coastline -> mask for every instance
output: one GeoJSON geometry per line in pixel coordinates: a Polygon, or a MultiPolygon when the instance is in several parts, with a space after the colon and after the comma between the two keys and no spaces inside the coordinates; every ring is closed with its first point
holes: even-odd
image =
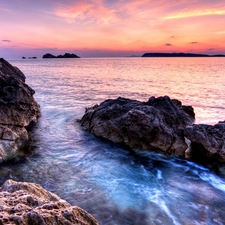
{"type": "Polygon", "coordinates": [[[161,53],[155,52],[157,53],[145,53],[140,57],[225,57],[225,55],[220,54],[214,55],[203,54],[187,53],[161,53]]]}

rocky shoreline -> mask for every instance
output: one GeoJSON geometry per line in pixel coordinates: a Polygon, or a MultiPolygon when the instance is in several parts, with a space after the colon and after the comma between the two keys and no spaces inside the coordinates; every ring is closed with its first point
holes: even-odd
{"type": "Polygon", "coordinates": [[[142,102],[134,100],[122,98],[118,98],[113,100],[106,100],[98,106],[95,106],[86,110],[85,114],[81,120],[81,125],[95,135],[119,144],[124,144],[132,149],[137,148],[145,150],[153,150],[160,153],[181,157],[185,157],[185,151],[188,147],[183,136],[181,128],[192,124],[194,120],[194,113],[192,107],[182,106],[178,100],[171,100],[168,96],[157,98],[152,97],[146,102],[142,102]]]}
{"type": "MultiPolygon", "coordinates": [[[[54,224],[69,225],[75,224],[90,225],[99,225],[98,221],[85,211],[77,206],[72,206],[67,202],[61,199],[56,195],[46,190],[36,183],[16,182],[8,179],[0,189],[0,225],[5,224],[30,225],[37,224],[50,225],[54,224]]],[[[41,113],[39,104],[33,98],[35,91],[25,83],[25,75],[17,68],[12,65],[2,58],[0,58],[0,163],[17,158],[27,153],[27,151],[29,144],[29,126],[36,122],[41,113]]]]}
{"type": "Polygon", "coordinates": [[[125,98],[109,99],[100,104],[86,109],[84,116],[79,121],[82,127],[97,136],[119,144],[125,145],[131,149],[141,149],[145,151],[155,151],[166,155],[184,158],[194,161],[209,167],[214,167],[225,163],[225,121],[219,123],[213,126],[205,124],[194,124],[195,116],[193,106],[184,106],[179,100],[171,99],[167,96],[157,98],[152,97],[146,102],[142,102],[125,98]]]}
{"type": "Polygon", "coordinates": [[[28,126],[37,121],[37,119],[40,115],[40,107],[38,103],[34,100],[33,95],[36,92],[25,83],[25,77],[23,73],[17,68],[13,66],[6,61],[2,58],[0,58],[0,162],[6,161],[17,157],[24,154],[29,141],[28,126]]]}
{"type": "MultiPolygon", "coordinates": [[[[192,106],[185,106],[178,100],[165,97],[150,97],[147,102],[142,102],[135,100],[123,98],[109,99],[100,104],[86,109],[85,113],[79,121],[82,127],[97,136],[126,146],[132,149],[136,148],[151,151],[155,151],[166,155],[187,158],[194,161],[202,162],[206,161],[211,162],[225,163],[225,121],[220,122],[214,126],[205,124],[194,124],[195,118],[194,110],[192,106]]],[[[1,58],[0,61],[0,156],[0,162],[6,161],[17,157],[24,154],[28,145],[29,139],[28,127],[37,120],[40,115],[40,107],[33,97],[35,91],[25,83],[25,76],[20,70],[1,58]]]]}

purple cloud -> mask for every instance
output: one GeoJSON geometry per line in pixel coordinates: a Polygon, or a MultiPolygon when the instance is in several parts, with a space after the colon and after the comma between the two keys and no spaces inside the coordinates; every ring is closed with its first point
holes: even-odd
{"type": "Polygon", "coordinates": [[[2,40],[2,42],[11,42],[11,40],[2,40]]]}

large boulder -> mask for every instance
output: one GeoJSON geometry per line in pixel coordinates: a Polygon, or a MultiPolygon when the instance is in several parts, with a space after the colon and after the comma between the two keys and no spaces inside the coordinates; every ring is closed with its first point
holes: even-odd
{"type": "Polygon", "coordinates": [[[23,73],[17,68],[13,66],[6,61],[2,58],[0,58],[0,161],[7,160],[15,157],[22,153],[22,151],[27,144],[29,139],[28,133],[26,128],[34,121],[36,121],[40,113],[40,107],[33,97],[34,93],[35,93],[33,89],[28,86],[25,82],[25,77],[23,73]]]}
{"type": "Polygon", "coordinates": [[[200,124],[195,124],[191,126],[189,126],[184,129],[184,133],[185,137],[189,139],[191,142],[189,152],[191,159],[197,161],[201,162],[208,161],[212,161],[212,160],[220,162],[225,162],[225,121],[221,122],[220,122],[213,126],[212,125],[200,124]]]}
{"type": "Polygon", "coordinates": [[[39,185],[38,184],[22,182],[16,182],[12,180],[7,180],[4,184],[0,189],[0,224],[17,225],[58,225],[56,224],[65,225],[72,225],[76,224],[83,225],[99,225],[98,221],[84,210],[76,206],[72,206],[67,202],[63,200],[58,196],[46,190],[39,185]]]}
{"type": "Polygon", "coordinates": [[[183,106],[180,101],[174,99],[172,100],[167,96],[157,98],[152,97],[146,102],[142,102],[124,98],[119,98],[112,100],[107,100],[98,105],[86,109],[84,116],[80,119],[81,126],[95,135],[109,140],[116,143],[123,144],[133,149],[136,148],[140,148],[146,150],[152,150],[169,155],[184,157],[185,155],[185,151],[188,147],[183,136],[183,128],[193,123],[195,117],[193,109],[191,106],[183,106]]]}

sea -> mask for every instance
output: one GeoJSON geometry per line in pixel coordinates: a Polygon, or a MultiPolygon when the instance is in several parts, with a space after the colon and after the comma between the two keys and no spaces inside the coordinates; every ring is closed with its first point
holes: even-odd
{"type": "Polygon", "coordinates": [[[124,58],[91,58],[69,59],[12,59],[8,61],[22,71],[26,77],[26,83],[36,91],[34,97],[41,107],[41,116],[31,132],[30,153],[22,159],[2,164],[0,168],[0,186],[8,179],[19,181],[38,183],[46,189],[55,193],[72,205],[77,205],[93,215],[102,225],[225,225],[225,178],[198,164],[174,157],[168,157],[152,152],[144,152],[139,149],[130,151],[115,144],[98,138],[81,128],[77,120],[83,116],[86,108],[98,104],[107,99],[113,99],[121,97],[146,101],[152,96],[158,97],[167,95],[171,98],[179,99],[183,105],[192,105],[196,115],[196,123],[214,124],[225,119],[225,58],[143,58],[128,57],[124,58]]]}

